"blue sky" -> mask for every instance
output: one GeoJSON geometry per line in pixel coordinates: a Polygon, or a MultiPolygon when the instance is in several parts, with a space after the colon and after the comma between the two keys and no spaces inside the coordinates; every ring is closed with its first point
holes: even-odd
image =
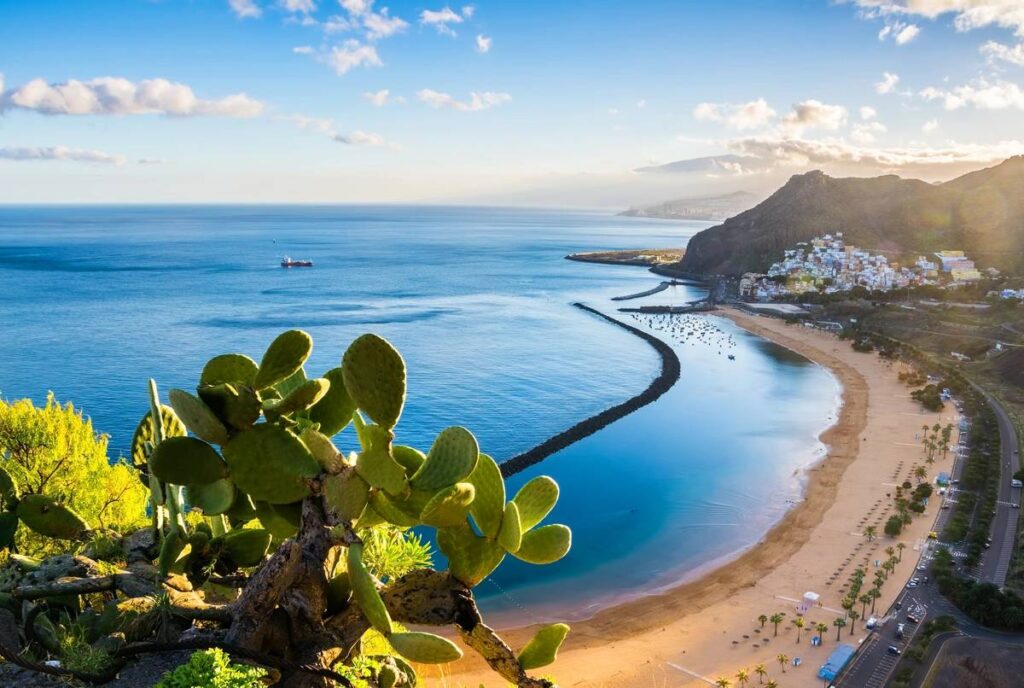
{"type": "Polygon", "coordinates": [[[33,0],[0,0],[0,202],[298,201],[303,202],[452,201],[614,204],[670,192],[770,188],[790,174],[818,166],[836,174],[898,173],[940,179],[1024,151],[1020,124],[1024,103],[1024,9],[1014,0],[791,0],[676,2],[421,2],[354,0],[33,0]],[[706,156],[714,159],[684,177],[632,174],[634,168],[706,156]]]}

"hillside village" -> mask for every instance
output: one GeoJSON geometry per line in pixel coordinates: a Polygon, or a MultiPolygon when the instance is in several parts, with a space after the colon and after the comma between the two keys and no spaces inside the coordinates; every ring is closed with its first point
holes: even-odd
{"type": "Polygon", "coordinates": [[[980,280],[984,276],[962,250],[946,250],[935,253],[933,257],[919,256],[913,265],[905,266],[884,256],[844,243],[843,234],[839,233],[816,237],[808,242],[799,242],[794,249],[785,250],[783,260],[772,264],[766,273],[745,273],[740,282],[740,294],[742,298],[765,301],[812,292],[829,294],[849,291],[857,286],[876,291],[887,291],[925,285],[958,285],[980,280]]]}

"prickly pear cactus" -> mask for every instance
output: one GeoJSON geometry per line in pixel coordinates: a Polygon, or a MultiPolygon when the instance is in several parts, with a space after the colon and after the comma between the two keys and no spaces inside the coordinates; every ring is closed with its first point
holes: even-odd
{"type": "MultiPolygon", "coordinates": [[[[310,336],[294,329],[276,337],[258,363],[242,354],[217,355],[204,366],[194,391],[171,390],[169,407],[161,405],[153,382],[150,408],[160,408],[158,424],[147,413],[133,444],[133,455],[153,491],[154,525],[161,542],[158,565],[161,572],[229,572],[283,564],[291,543],[305,543],[327,535],[331,545],[304,552],[303,557],[325,557],[318,603],[324,605],[324,625],[354,611],[388,641],[396,654],[416,663],[448,663],[462,657],[462,650],[447,638],[419,631],[406,631],[394,620],[427,623],[449,605],[470,603],[471,609],[447,612],[467,643],[480,653],[505,657],[499,670],[507,681],[528,688],[551,686],[548,681],[528,677],[525,670],[552,663],[569,627],[560,624],[542,630],[517,657],[490,629],[474,631],[471,620],[478,617],[470,589],[486,578],[508,554],[528,563],[547,564],[563,558],[571,546],[571,532],[563,525],[541,525],[558,501],[558,486],[548,477],[533,478],[509,502],[499,465],[481,450],[471,431],[457,425],[440,431],[427,453],[394,441],[406,395],[406,367],[401,355],[385,340],[371,333],[354,340],[336,367],[312,378],[303,368],[313,347],[310,336]],[[373,569],[363,543],[374,528],[392,529],[432,528],[448,563],[448,575],[423,569],[426,578],[411,588],[413,597],[433,585],[453,590],[417,603],[395,601],[404,592],[402,579],[392,580],[373,569]],[[190,508],[206,518],[197,528],[183,517],[190,508]]],[[[47,505],[45,526],[34,512],[37,500],[22,496],[19,507],[40,527],[68,535],[86,528],[54,505],[47,505]]],[[[378,685],[415,685],[411,667],[396,657],[382,665],[378,685]]],[[[0,504],[20,502],[15,486],[8,487],[0,474],[0,504]]],[[[246,588],[235,608],[245,608],[246,595],[261,592],[246,588]]],[[[0,540],[4,535],[4,514],[0,512],[0,540]]],[[[350,646],[340,656],[353,656],[350,646]]]]}

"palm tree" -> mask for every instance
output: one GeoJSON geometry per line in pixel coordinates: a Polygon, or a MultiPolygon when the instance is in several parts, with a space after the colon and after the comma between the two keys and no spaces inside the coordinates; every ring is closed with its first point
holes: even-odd
{"type": "Polygon", "coordinates": [[[745,688],[749,680],[749,672],[745,669],[741,669],[737,671],[736,676],[737,685],[741,688],[745,688]]]}
{"type": "Polygon", "coordinates": [[[869,542],[873,541],[877,535],[877,527],[872,525],[865,528],[864,533],[863,533],[869,542]]]}
{"type": "Polygon", "coordinates": [[[840,637],[841,629],[846,626],[846,621],[843,617],[838,617],[833,621],[833,625],[837,627],[837,642],[840,642],[840,637]]]}
{"type": "Polygon", "coordinates": [[[898,557],[897,562],[901,562],[902,557],[902,553],[906,546],[902,541],[896,544],[896,548],[898,551],[898,557]]]}
{"type": "Polygon", "coordinates": [[[922,466],[917,466],[914,471],[914,475],[916,479],[919,484],[927,477],[927,470],[922,466]]]}
{"type": "Polygon", "coordinates": [[[824,623],[818,622],[815,628],[819,634],[819,636],[823,644],[824,641],[825,633],[828,629],[828,626],[824,623]]]}
{"type": "Polygon", "coordinates": [[[796,641],[799,645],[802,630],[805,626],[805,622],[802,617],[798,617],[792,621],[793,625],[798,629],[796,641]]]}
{"type": "Polygon", "coordinates": [[[861,616],[854,610],[850,610],[848,613],[849,618],[851,619],[850,629],[850,637],[854,634],[856,624],[856,620],[861,616]]]}
{"type": "Polygon", "coordinates": [[[876,602],[881,596],[881,592],[879,587],[874,587],[867,593],[871,598],[871,610],[873,615],[875,612],[876,602]]]}
{"type": "Polygon", "coordinates": [[[867,604],[872,601],[870,594],[866,593],[858,597],[858,601],[862,603],[862,608],[861,617],[863,618],[866,614],[867,604]]]}
{"type": "Polygon", "coordinates": [[[765,664],[760,663],[754,667],[753,671],[758,675],[759,679],[759,685],[761,684],[764,678],[767,674],[767,670],[765,664]]]}
{"type": "Polygon", "coordinates": [[[759,623],[760,621],[761,629],[763,629],[765,624],[768,620],[768,616],[764,615],[766,614],[761,614],[758,618],[759,623]]]}
{"type": "Polygon", "coordinates": [[[888,546],[887,548],[886,546],[885,553],[891,558],[895,554],[895,550],[892,546],[888,546]]]}
{"type": "Polygon", "coordinates": [[[783,673],[786,673],[786,665],[789,661],[789,656],[781,652],[776,658],[780,665],[783,673]]]}
{"type": "Polygon", "coordinates": [[[728,688],[732,685],[728,678],[721,677],[723,678],[719,678],[715,681],[715,685],[719,688],[728,688]]]}
{"type": "Polygon", "coordinates": [[[774,626],[774,636],[778,637],[777,636],[778,630],[778,626],[783,620],[785,616],[785,612],[780,612],[772,615],[769,619],[773,624],[774,626]]]}
{"type": "Polygon", "coordinates": [[[778,684],[775,680],[771,679],[769,679],[765,685],[765,688],[778,688],[778,684]]]}
{"type": "Polygon", "coordinates": [[[848,612],[852,609],[856,602],[854,598],[847,596],[841,601],[841,605],[844,610],[848,612]]]}

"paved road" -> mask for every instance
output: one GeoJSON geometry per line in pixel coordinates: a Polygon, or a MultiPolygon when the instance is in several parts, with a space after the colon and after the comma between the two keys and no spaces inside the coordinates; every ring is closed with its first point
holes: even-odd
{"type": "Polygon", "coordinates": [[[990,536],[993,544],[984,553],[979,569],[979,580],[993,583],[1001,587],[1005,584],[1017,537],[1019,510],[1010,506],[1015,503],[1020,504],[1022,498],[1021,489],[1011,487],[1012,476],[1019,468],[1019,442],[1014,425],[1008,414],[999,402],[979,387],[974,385],[976,390],[982,394],[994,412],[999,426],[1001,453],[998,499],[990,536]]]}

